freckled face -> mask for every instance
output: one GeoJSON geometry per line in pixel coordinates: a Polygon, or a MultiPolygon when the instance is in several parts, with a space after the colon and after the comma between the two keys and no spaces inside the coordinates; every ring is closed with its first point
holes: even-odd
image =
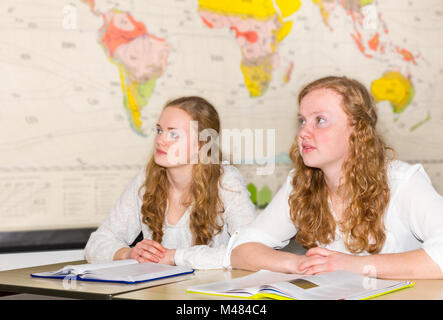
{"type": "Polygon", "coordinates": [[[177,107],[172,106],[164,109],[160,116],[156,127],[157,133],[154,142],[154,160],[156,164],[167,168],[176,167],[181,165],[190,164],[190,155],[191,155],[194,136],[191,126],[192,118],[187,112],[177,107]]]}
{"type": "Polygon", "coordinates": [[[349,152],[349,137],[352,131],[347,114],[343,111],[342,104],[342,96],[331,89],[317,89],[307,94],[302,100],[300,104],[300,111],[298,115],[299,129],[297,136],[299,151],[306,166],[318,168],[323,171],[328,170],[340,170],[343,163],[347,157],[349,152]]]}

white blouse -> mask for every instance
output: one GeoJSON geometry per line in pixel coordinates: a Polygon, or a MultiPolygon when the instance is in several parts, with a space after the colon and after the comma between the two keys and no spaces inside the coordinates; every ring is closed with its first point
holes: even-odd
{"type": "MultiPolygon", "coordinates": [[[[388,182],[391,193],[390,201],[384,218],[386,237],[384,245],[380,253],[399,253],[422,248],[440,268],[443,273],[443,197],[436,192],[428,176],[420,164],[410,165],[401,161],[392,161],[388,169],[388,182]]],[[[249,242],[258,242],[273,248],[278,249],[286,246],[291,238],[298,232],[290,217],[290,209],[288,201],[292,188],[293,168],[284,184],[264,211],[260,213],[254,221],[248,226],[243,228],[231,237],[228,256],[233,249],[241,244],[249,242]]],[[[337,227],[334,241],[326,245],[317,244],[328,249],[345,253],[350,253],[345,246],[344,236],[337,227]]]]}
{"type": "MultiPolygon", "coordinates": [[[[224,266],[229,266],[229,258],[226,254],[226,247],[232,234],[243,226],[250,223],[255,217],[255,207],[252,202],[243,177],[237,169],[230,165],[223,165],[224,171],[219,189],[220,198],[223,203],[225,211],[222,215],[224,224],[220,233],[214,236],[208,245],[192,245],[192,235],[190,229],[190,206],[175,225],[168,224],[166,216],[163,228],[164,232],[161,244],[168,249],[176,249],[175,258],[176,265],[186,266],[198,269],[207,269],[220,268],[224,266]]],[[[130,245],[142,231],[144,238],[152,239],[152,231],[142,221],[141,209],[143,190],[139,195],[139,189],[145,182],[145,170],[142,170],[129,184],[109,214],[96,231],[91,234],[85,249],[85,257],[89,263],[98,263],[111,261],[116,251],[130,245]]]]}

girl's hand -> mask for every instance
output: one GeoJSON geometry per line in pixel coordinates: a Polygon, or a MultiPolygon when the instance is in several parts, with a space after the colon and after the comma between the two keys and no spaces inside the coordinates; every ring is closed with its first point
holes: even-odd
{"type": "Polygon", "coordinates": [[[312,260],[321,256],[316,255],[314,256],[310,256],[291,253],[287,253],[285,252],[280,265],[283,266],[283,270],[277,270],[280,272],[287,273],[302,274],[306,273],[307,269],[306,265],[312,260]]]}
{"type": "Polygon", "coordinates": [[[164,249],[166,250],[163,258],[162,259],[158,262],[162,264],[175,265],[175,249],[164,249]]]}
{"type": "Polygon", "coordinates": [[[132,248],[130,254],[129,259],[134,259],[140,262],[151,262],[158,263],[164,258],[167,249],[157,242],[153,240],[145,239],[136,244],[136,246],[132,248]]]}
{"type": "Polygon", "coordinates": [[[306,252],[306,257],[309,257],[299,265],[299,270],[305,274],[311,275],[325,273],[340,270],[345,270],[361,274],[363,271],[362,266],[360,266],[359,256],[352,255],[330,250],[325,248],[317,247],[311,249],[306,252]]]}

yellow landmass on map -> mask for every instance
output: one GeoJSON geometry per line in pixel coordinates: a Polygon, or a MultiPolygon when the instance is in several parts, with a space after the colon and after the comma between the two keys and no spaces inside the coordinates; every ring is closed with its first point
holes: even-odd
{"type": "Polygon", "coordinates": [[[360,0],[360,4],[363,6],[365,6],[373,3],[373,0],[360,0]]]}
{"type": "Polygon", "coordinates": [[[257,65],[249,65],[241,64],[241,70],[244,76],[245,84],[252,98],[253,97],[257,97],[262,95],[267,88],[272,78],[272,65],[270,59],[266,59],[266,61],[257,65]]]}
{"type": "Polygon", "coordinates": [[[125,72],[123,65],[118,65],[121,81],[122,91],[126,100],[124,104],[126,108],[130,115],[130,121],[135,129],[140,132],[142,123],[140,118],[141,114],[140,112],[140,108],[137,104],[135,94],[134,85],[126,85],[125,72]]]}
{"type": "Polygon", "coordinates": [[[277,5],[277,11],[272,0],[247,0],[249,1],[239,0],[230,1],[222,0],[199,0],[199,9],[202,9],[214,12],[239,16],[245,18],[252,18],[260,20],[267,20],[273,15],[277,14],[281,20],[290,16],[300,8],[301,4],[301,0],[275,0],[275,4],[277,5]]]}
{"type": "Polygon", "coordinates": [[[287,22],[285,22],[282,26],[277,32],[277,42],[279,42],[283,40],[290,32],[292,28],[293,24],[293,22],[291,21],[287,22]]]}
{"type": "Polygon", "coordinates": [[[415,92],[414,88],[409,80],[403,76],[400,72],[395,71],[385,72],[382,77],[372,82],[371,87],[371,91],[376,101],[386,100],[390,102],[392,106],[395,113],[401,113],[409,104],[414,96],[415,92]]]}
{"type": "Polygon", "coordinates": [[[329,13],[326,9],[324,5],[322,0],[312,0],[314,4],[318,6],[320,9],[320,13],[324,22],[328,27],[329,25],[329,13]]]}
{"type": "Polygon", "coordinates": [[[124,101],[124,106],[129,116],[129,120],[133,129],[140,135],[145,136],[142,128],[141,111],[143,107],[147,104],[147,99],[149,99],[155,87],[156,78],[154,78],[146,82],[140,83],[136,81],[129,81],[127,73],[123,65],[118,63],[113,63],[116,64],[119,70],[121,84],[121,88],[123,93],[124,101]]]}
{"type": "Polygon", "coordinates": [[[287,18],[300,9],[302,3],[298,0],[275,0],[275,2],[283,18],[287,18]]]}
{"type": "Polygon", "coordinates": [[[261,0],[239,1],[213,0],[199,0],[199,9],[203,9],[215,12],[240,16],[246,18],[246,17],[267,20],[268,18],[276,13],[276,11],[271,0],[261,0]]]}

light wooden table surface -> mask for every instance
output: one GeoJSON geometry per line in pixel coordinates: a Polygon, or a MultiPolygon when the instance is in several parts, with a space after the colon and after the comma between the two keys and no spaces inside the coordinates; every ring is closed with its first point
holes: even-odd
{"type": "Polygon", "coordinates": [[[415,284],[413,287],[404,289],[391,293],[381,296],[372,299],[375,300],[443,300],[443,280],[414,280],[415,284]]]}
{"type": "MultiPolygon", "coordinates": [[[[245,300],[241,298],[234,298],[185,292],[189,286],[232,279],[250,274],[251,272],[240,270],[233,270],[229,271],[223,270],[216,270],[200,271],[196,270],[194,278],[182,282],[172,283],[166,285],[139,290],[114,296],[113,299],[149,300],[240,300],[245,300]]],[[[374,298],[371,300],[443,300],[443,280],[415,280],[414,287],[404,289],[374,298]]]]}
{"type": "Polygon", "coordinates": [[[182,281],[188,279],[193,278],[192,274],[151,281],[138,284],[125,284],[113,283],[63,280],[59,279],[54,279],[34,278],[29,275],[33,273],[57,270],[67,265],[83,264],[87,261],[76,261],[74,262],[62,263],[49,265],[4,271],[0,271],[0,291],[15,293],[22,293],[79,299],[95,299],[108,300],[117,294],[127,293],[136,290],[138,290],[153,286],[157,286],[173,282],[182,281]]]}
{"type": "Polygon", "coordinates": [[[114,299],[146,300],[245,300],[241,298],[235,298],[211,295],[198,294],[194,293],[187,293],[186,289],[191,286],[195,285],[221,281],[232,279],[250,274],[251,272],[243,270],[196,270],[194,273],[194,277],[188,280],[169,284],[153,288],[148,288],[152,290],[140,290],[133,292],[123,294],[119,294],[114,297],[114,299]]]}
{"type": "MultiPolygon", "coordinates": [[[[66,281],[54,279],[31,278],[30,273],[50,271],[59,269],[68,264],[82,264],[86,261],[75,261],[77,262],[64,263],[4,271],[0,272],[0,291],[18,293],[24,293],[78,299],[104,299],[139,300],[229,300],[233,298],[192,293],[187,293],[186,289],[191,286],[201,284],[232,279],[250,274],[251,272],[243,270],[196,270],[194,274],[175,277],[152,281],[133,285],[125,284],[79,281],[66,281]]],[[[374,298],[376,300],[443,300],[443,280],[415,280],[415,286],[374,298]]],[[[236,300],[245,300],[239,298],[236,300]]]]}

